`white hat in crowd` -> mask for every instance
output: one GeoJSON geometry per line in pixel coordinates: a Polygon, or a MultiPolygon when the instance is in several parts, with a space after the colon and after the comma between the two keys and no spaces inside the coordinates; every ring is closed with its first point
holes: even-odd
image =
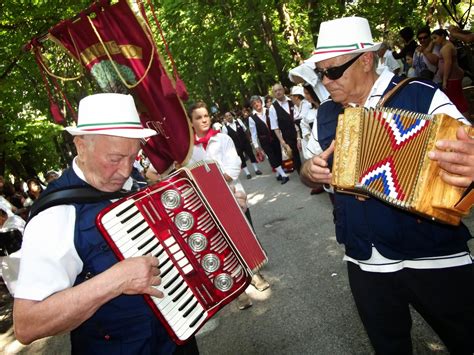
{"type": "Polygon", "coordinates": [[[113,93],[101,93],[88,96],[82,99],[79,104],[77,127],[67,127],[66,130],[73,135],[85,135],[96,134],[107,135],[130,138],[146,138],[157,134],[157,132],[151,129],[145,128],[142,125],[132,96],[128,95],[113,93]]]}
{"type": "Polygon", "coordinates": [[[321,23],[318,37],[317,46],[312,56],[306,61],[316,63],[328,59],[347,54],[354,54],[372,51],[377,51],[381,43],[374,43],[368,21],[364,18],[358,17],[347,17],[323,22],[321,23]]]}
{"type": "Polygon", "coordinates": [[[304,97],[304,88],[302,86],[296,85],[297,86],[293,86],[291,89],[290,95],[299,95],[304,97]]]}

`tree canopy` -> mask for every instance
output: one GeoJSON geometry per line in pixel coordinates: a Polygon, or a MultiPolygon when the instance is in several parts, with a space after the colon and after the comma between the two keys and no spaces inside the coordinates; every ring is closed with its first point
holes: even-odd
{"type": "MultiPolygon", "coordinates": [[[[416,29],[428,23],[435,29],[448,21],[448,10],[465,24],[470,20],[471,0],[448,2],[444,0],[291,0],[151,0],[181,77],[187,85],[191,100],[202,99],[223,109],[241,105],[253,94],[265,95],[272,84],[278,81],[289,87],[288,71],[309,57],[315,46],[319,26],[322,21],[342,16],[355,15],[366,17],[371,25],[375,39],[398,43],[398,32],[402,27],[410,26],[416,29]]],[[[72,17],[91,4],[91,0],[65,0],[60,2],[53,0],[5,0],[0,3],[0,47],[0,105],[0,175],[9,173],[24,178],[55,168],[63,167],[68,159],[62,148],[67,143],[63,138],[61,126],[53,123],[47,92],[33,55],[24,51],[24,45],[32,38],[42,34],[63,19],[72,17]]],[[[98,89],[93,83],[80,85],[58,81],[71,96],[73,105],[77,105],[79,97],[98,89]]],[[[54,68],[71,74],[75,71],[61,53],[52,57],[54,68]]],[[[157,28],[153,29],[162,53],[165,49],[157,28]]],[[[65,126],[73,120],[66,108],[61,107],[66,114],[65,126]]]]}

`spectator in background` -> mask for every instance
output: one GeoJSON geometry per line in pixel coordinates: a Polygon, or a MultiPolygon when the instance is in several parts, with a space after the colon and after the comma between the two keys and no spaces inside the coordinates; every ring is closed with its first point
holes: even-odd
{"type": "Polygon", "coordinates": [[[301,161],[299,153],[301,149],[301,140],[300,133],[293,121],[294,119],[294,104],[286,96],[284,87],[279,83],[273,85],[272,89],[276,100],[272,104],[269,110],[269,113],[271,128],[275,133],[279,140],[281,146],[285,151],[288,156],[292,156],[294,167],[299,174],[301,166],[301,161]]]}
{"type": "Polygon", "coordinates": [[[401,37],[402,38],[405,44],[399,52],[392,52],[393,57],[396,59],[400,59],[404,60],[407,53],[412,53],[416,50],[417,44],[413,37],[414,37],[414,32],[412,28],[410,27],[406,27],[399,31],[400,38],[401,37]]]}
{"type": "Polygon", "coordinates": [[[417,38],[420,44],[413,54],[413,67],[415,71],[415,76],[440,83],[441,81],[438,77],[434,78],[437,71],[440,52],[440,46],[434,43],[431,38],[431,32],[429,27],[423,27],[417,31],[417,38]]]}
{"type": "Polygon", "coordinates": [[[469,108],[468,102],[464,96],[462,89],[462,80],[465,72],[459,67],[457,59],[457,51],[453,43],[447,40],[447,31],[443,29],[436,29],[432,34],[433,42],[441,47],[440,52],[441,56],[438,62],[438,73],[442,81],[442,86],[443,90],[450,99],[456,106],[460,112],[466,116],[469,108]]]}
{"type": "Polygon", "coordinates": [[[308,113],[311,108],[311,104],[305,99],[305,95],[304,90],[302,86],[297,85],[292,87],[290,97],[293,103],[295,108],[294,115],[294,122],[300,131],[301,134],[301,121],[306,117],[308,113]]]}
{"type": "Polygon", "coordinates": [[[280,143],[274,132],[270,127],[269,114],[269,110],[263,106],[263,102],[261,96],[255,95],[250,98],[250,103],[253,109],[253,113],[249,120],[249,128],[253,145],[257,153],[261,155],[266,154],[270,165],[276,174],[276,179],[283,184],[289,181],[289,179],[282,167],[282,156],[280,143]]]}
{"type": "Polygon", "coordinates": [[[414,53],[407,53],[406,58],[405,56],[407,68],[406,75],[409,78],[416,77],[416,73],[415,70],[413,66],[413,59],[414,53]]]}
{"type": "Polygon", "coordinates": [[[45,180],[48,185],[50,182],[55,180],[59,178],[60,177],[59,173],[53,170],[49,170],[45,175],[45,180]]]}
{"type": "Polygon", "coordinates": [[[37,178],[30,178],[27,182],[28,192],[27,190],[28,197],[24,205],[26,207],[30,207],[33,203],[35,200],[39,198],[39,196],[43,190],[43,186],[37,178]]]}
{"type": "Polygon", "coordinates": [[[448,29],[450,38],[456,39],[466,43],[470,43],[474,42],[474,33],[470,32],[471,31],[461,30],[459,27],[452,25],[448,27],[448,29]]]}
{"type": "Polygon", "coordinates": [[[246,161],[248,157],[251,161],[254,170],[256,175],[262,175],[262,173],[259,169],[256,158],[253,152],[250,142],[246,133],[247,129],[243,122],[239,119],[235,119],[233,112],[226,112],[224,115],[224,119],[225,123],[222,128],[222,132],[228,135],[233,140],[237,153],[241,160],[241,167],[244,171],[248,180],[252,177],[249,170],[248,170],[246,161]]]}
{"type": "Polygon", "coordinates": [[[266,97],[265,95],[265,106],[268,110],[270,108],[273,102],[273,97],[271,95],[267,95],[266,97]]]}
{"type": "Polygon", "coordinates": [[[397,75],[399,75],[401,71],[400,65],[396,59],[394,58],[391,50],[389,50],[387,43],[383,42],[377,52],[378,58],[378,65],[376,70],[379,75],[385,70],[387,69],[397,75]]]}

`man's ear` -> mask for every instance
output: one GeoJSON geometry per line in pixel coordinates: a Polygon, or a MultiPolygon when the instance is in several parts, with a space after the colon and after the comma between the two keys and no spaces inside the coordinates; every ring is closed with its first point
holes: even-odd
{"type": "Polygon", "coordinates": [[[361,64],[362,62],[364,72],[369,72],[373,70],[375,59],[376,61],[376,57],[375,52],[371,51],[372,52],[367,52],[363,54],[360,58],[361,64]]]}
{"type": "Polygon", "coordinates": [[[75,145],[78,157],[81,157],[84,153],[85,148],[86,150],[86,145],[85,140],[83,136],[75,136],[73,140],[73,141],[75,145]]]}

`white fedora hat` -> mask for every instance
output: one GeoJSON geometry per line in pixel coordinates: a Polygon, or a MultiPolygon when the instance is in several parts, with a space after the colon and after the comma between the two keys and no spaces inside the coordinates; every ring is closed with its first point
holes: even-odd
{"type": "Polygon", "coordinates": [[[317,63],[317,62],[346,54],[359,53],[378,50],[381,43],[374,43],[372,37],[371,31],[367,19],[359,17],[346,17],[320,23],[320,28],[317,45],[312,57],[306,60],[308,62],[317,63]]]}
{"type": "Polygon", "coordinates": [[[157,132],[151,129],[145,128],[142,125],[132,96],[128,95],[113,93],[101,93],[88,96],[82,99],[79,104],[78,117],[78,121],[77,126],[65,128],[72,135],[89,135],[94,134],[107,135],[130,138],[146,138],[157,134],[157,132]]]}
{"type": "Polygon", "coordinates": [[[302,86],[296,85],[297,86],[293,86],[291,89],[290,95],[299,95],[304,97],[304,88],[302,86]]]}

